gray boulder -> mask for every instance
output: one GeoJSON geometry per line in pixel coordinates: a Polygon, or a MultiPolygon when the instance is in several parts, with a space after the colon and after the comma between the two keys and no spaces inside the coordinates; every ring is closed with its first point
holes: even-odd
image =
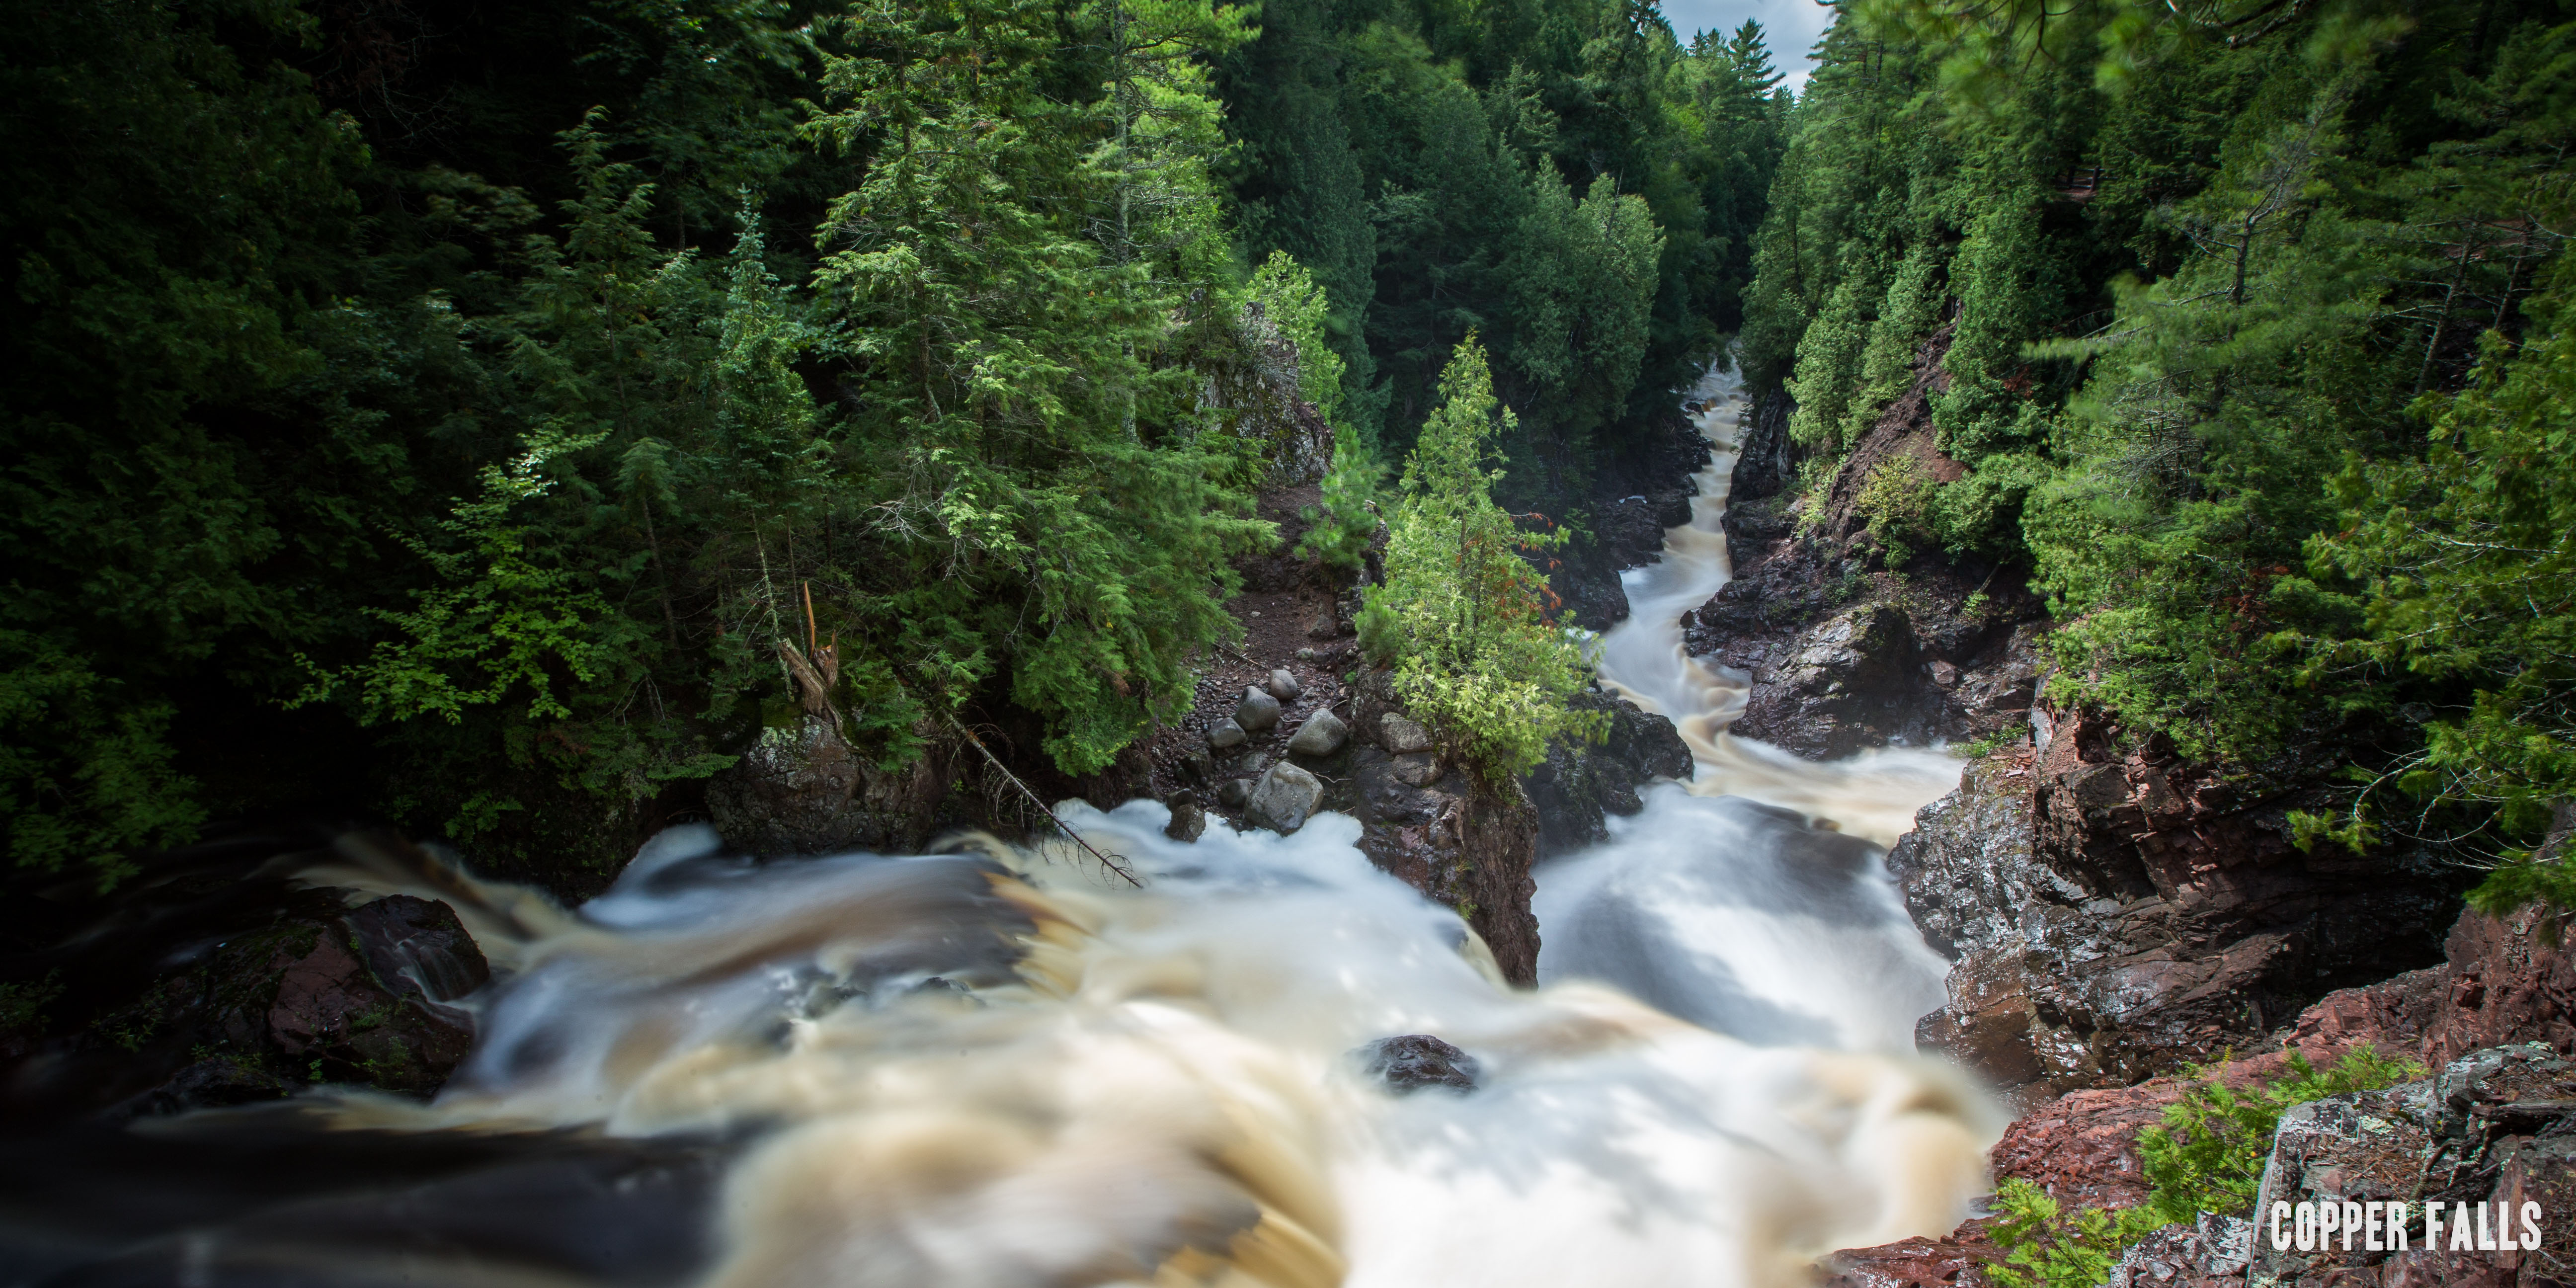
{"type": "Polygon", "coordinates": [[[1441,777],[1441,768],[1436,757],[1430,751],[1404,753],[1391,758],[1392,774],[1399,782],[1416,787],[1429,786],[1441,777]]]}
{"type": "Polygon", "coordinates": [[[1280,700],[1257,688],[1247,687],[1244,696],[1239,702],[1233,717],[1236,724],[1247,733],[1258,733],[1272,728],[1278,723],[1281,707],[1280,700]]]}
{"type": "Polygon", "coordinates": [[[1317,711],[1305,720],[1288,744],[1288,750],[1293,754],[1318,757],[1328,755],[1340,749],[1348,739],[1348,728],[1330,709],[1317,711]]]}
{"type": "Polygon", "coordinates": [[[1227,808],[1242,808],[1249,798],[1250,784],[1248,780],[1241,778],[1231,778],[1219,786],[1217,793],[1219,803],[1227,808]]]}
{"type": "Polygon", "coordinates": [[[1272,670],[1264,687],[1270,695],[1283,702],[1292,701],[1302,694],[1302,686],[1293,674],[1284,668],[1272,670]]]}
{"type": "Polygon", "coordinates": [[[1323,785],[1313,774],[1292,764],[1282,762],[1271,767],[1251,789],[1245,808],[1247,821],[1285,834],[1295,832],[1313,815],[1323,796],[1323,785]]]}
{"type": "Polygon", "coordinates": [[[1241,745],[1247,738],[1246,728],[1234,718],[1222,719],[1207,732],[1207,741],[1211,747],[1222,750],[1241,745]]]}
{"type": "Polygon", "coordinates": [[[1421,724],[1401,714],[1388,712],[1380,718],[1380,742],[1384,749],[1393,755],[1427,750],[1430,745],[1429,735],[1421,724]]]}

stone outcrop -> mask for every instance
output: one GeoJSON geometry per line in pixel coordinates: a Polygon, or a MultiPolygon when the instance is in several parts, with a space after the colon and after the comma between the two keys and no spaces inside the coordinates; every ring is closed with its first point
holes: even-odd
{"type": "MultiPolygon", "coordinates": [[[[2475,1202],[2518,1184],[2528,1193],[2533,1163],[2570,1175],[2560,1143],[2576,1137],[2576,1112],[2568,1108],[2566,1051],[2545,1043],[2484,1049],[2472,1059],[2450,1061],[2440,1078],[2391,1090],[2334,1098],[2286,1113],[2275,1143],[2277,1181],[2285,1200],[2324,1198],[2321,1186],[2358,1202],[2370,1185],[2396,1177],[2450,1178],[2446,1201],[2475,1202]],[[2517,1158],[2525,1164],[2516,1181],[2506,1171],[2517,1158]]],[[[2075,1091],[2041,1103],[2010,1125],[1989,1156],[1994,1177],[2028,1180],[2070,1208],[2134,1206],[2148,1195],[2136,1138],[2199,1080],[2175,1074],[2129,1086],[2075,1091]]],[[[2566,1281],[2530,1277],[2496,1277],[2496,1263],[2356,1256],[2343,1266],[2324,1268],[2261,1247],[2258,1223],[2222,1216],[2160,1230],[2126,1252],[2110,1283],[2135,1288],[2238,1288],[2249,1281],[2285,1285],[2473,1283],[2503,1286],[2566,1281]]],[[[1947,1235],[1834,1253],[1821,1267],[1833,1288],[1910,1288],[1983,1282],[1983,1267],[2001,1255],[1989,1237],[1993,1219],[1978,1216],[1947,1235]]],[[[2407,1045],[2392,1034],[2328,1023],[2339,993],[2299,1017],[2289,1046],[2216,1065],[2209,1074],[2241,1089],[2282,1077],[2293,1049],[2314,1067],[2328,1067],[2357,1045],[2405,1055],[2407,1045]]],[[[2559,1249],[2576,1247],[2562,1227],[2543,1246],[2559,1249]]],[[[2576,1199],[2563,1198],[2548,1211],[2576,1211],[2576,1199]]]]}
{"type": "Polygon", "coordinates": [[[2576,1065],[2544,1043],[2474,1051],[2444,1066],[2435,1077],[2387,1089],[2326,1098],[2285,1111],[2274,1139],[2254,1220],[2256,1234],[2247,1288],[2408,1288],[2451,1284],[2503,1288],[2576,1283],[2576,1065]],[[2360,1238],[2313,1240],[2311,1248],[2276,1248],[2269,1221],[2275,1203],[2362,1204],[2394,1200],[2413,1203],[2407,1251],[2371,1247],[2367,1224],[2360,1238]],[[2511,1214],[2513,1232],[2537,1247],[2477,1247],[2480,1204],[2511,1214]],[[2427,1245],[2422,1204],[2442,1207],[2446,1237],[2427,1245]],[[2472,1223],[2466,1249],[2450,1238],[2456,1219],[2472,1223]],[[2538,1205],[2530,1228],[2522,1229],[2525,1203],[2538,1205]]]}
{"type": "Polygon", "coordinates": [[[291,888],[285,876],[302,865],[274,858],[279,850],[216,844],[162,857],[99,910],[99,921],[58,948],[7,961],[8,977],[69,982],[37,993],[48,1004],[26,1018],[0,1061],[0,1119],[55,1123],[92,1116],[111,1121],[280,1098],[317,1082],[354,1083],[417,1096],[435,1092],[471,1046],[476,1024],[470,1012],[451,1004],[488,983],[491,968],[452,908],[442,902],[397,894],[348,907],[353,891],[291,888]]]}
{"type": "Polygon", "coordinates": [[[1816,759],[1838,758],[1868,747],[1966,740],[2019,728],[2042,679],[2037,605],[2015,576],[1973,566],[1916,567],[1900,582],[1885,574],[1863,574],[1856,559],[1793,536],[1771,501],[1747,513],[1731,509],[1725,519],[1737,578],[1682,619],[1685,647],[1695,656],[1747,674],[1752,690],[1732,732],[1816,759]]]}
{"type": "Polygon", "coordinates": [[[1780,392],[1763,396],[1739,449],[1724,521],[1733,580],[1683,619],[1685,646],[1694,655],[1748,675],[1752,691],[1731,732],[1817,759],[1839,758],[1864,748],[1984,738],[2016,727],[2038,692],[2041,668],[2035,642],[2045,614],[2020,570],[1974,558],[1918,553],[1892,568],[1858,504],[1876,470],[1902,457],[1936,488],[1968,476],[1966,466],[1940,453],[1929,401],[1947,385],[1942,364],[1953,328],[1944,324],[1919,349],[1909,389],[1880,413],[1820,490],[1803,497],[1788,496],[1799,454],[1785,432],[1793,404],[1780,392]]]}
{"type": "Polygon", "coordinates": [[[1600,632],[1626,619],[1629,609],[1619,573],[1660,559],[1664,529],[1689,523],[1697,489],[1694,476],[1710,459],[1711,447],[1679,410],[1665,413],[1652,434],[1626,454],[1594,461],[1593,494],[1590,498],[1566,498],[1556,504],[1582,503],[1592,512],[1591,535],[1537,559],[1552,589],[1576,624],[1600,632]]]}
{"type": "Polygon", "coordinates": [[[1595,688],[1575,696],[1569,707],[1609,714],[1609,727],[1603,743],[1561,743],[1550,746],[1547,759],[1523,777],[1523,787],[1538,812],[1541,824],[1539,849],[1548,858],[1606,840],[1608,815],[1632,816],[1644,808],[1639,789],[1657,780],[1689,780],[1695,770],[1690,752],[1669,719],[1640,710],[1634,703],[1595,688]]]}
{"type": "Polygon", "coordinates": [[[766,728],[736,764],[709,779],[705,798],[712,821],[729,845],[759,855],[814,854],[857,849],[896,853],[915,852],[926,842],[945,781],[927,755],[900,770],[885,771],[843,739],[834,715],[806,713],[794,724],[766,728]]]}
{"type": "Polygon", "coordinates": [[[2374,984],[2334,992],[2302,1015],[2296,1032],[2302,1040],[2368,1041],[2411,1054],[2428,1065],[2442,1065],[2476,1049],[2510,1043],[2539,1042],[2562,1054],[2576,1054],[2576,959],[2565,940],[2565,928],[2542,907],[2530,907],[2503,918],[2465,910],[2447,936],[2443,963],[2374,984]]]}
{"type": "Polygon", "coordinates": [[[2257,1049],[2303,1008],[2336,988],[2376,981],[2437,959],[2439,929],[2455,918],[2461,877],[2406,849],[2357,856],[2323,847],[2303,852],[2289,842],[2288,810],[2311,802],[2312,778],[2296,773],[2226,783],[2150,748],[2118,754],[2116,731],[2077,716],[2054,730],[2043,752],[1994,756],[1969,766],[1958,791],[1926,807],[1888,859],[1910,911],[1931,946],[1953,959],[1948,1004],[1918,1026],[1918,1039],[1949,1051],[2027,1102],[2070,1088],[2122,1084],[2233,1049],[2257,1049]]]}

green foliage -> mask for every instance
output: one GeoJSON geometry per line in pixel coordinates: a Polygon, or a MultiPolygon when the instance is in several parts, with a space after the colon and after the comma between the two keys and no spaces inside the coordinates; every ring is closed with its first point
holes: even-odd
{"type": "Polygon", "coordinates": [[[1999,1185],[1995,1205],[2002,1219],[1993,1230],[1994,1242],[2008,1254],[1989,1274],[2001,1288],[2089,1288],[2103,1281],[2124,1247],[2166,1224],[2194,1222],[2200,1214],[2243,1215],[2253,1210],[2280,1116],[2288,1108],[2331,1096],[2382,1088],[2423,1076],[2425,1070],[2409,1061],[2388,1059],[2367,1045],[2349,1049],[2333,1067],[2319,1071],[2294,1050],[2288,1053],[2286,1074],[2244,1090],[2210,1076],[2164,1110],[2162,1125],[2142,1130],[2137,1141],[2150,1194],[2144,1204],[2122,1210],[2083,1209],[2070,1213],[2037,1185],[2015,1177],[1999,1185]]]}
{"type": "Polygon", "coordinates": [[[1320,559],[1332,567],[1359,569],[1381,523],[1375,497],[1385,469],[1359,446],[1353,430],[1338,430],[1331,468],[1321,483],[1321,504],[1307,508],[1301,516],[1311,525],[1296,547],[1298,557],[1320,559]]]}
{"type": "Polygon", "coordinates": [[[99,675],[87,660],[26,632],[0,629],[0,762],[0,815],[8,819],[8,853],[14,865],[49,872],[84,868],[104,888],[132,872],[131,853],[185,842],[205,817],[192,780],[176,772],[166,736],[173,709],[168,702],[134,699],[119,682],[99,675]]]}
{"type": "Polygon", "coordinates": [[[2008,1251],[2004,1261],[1988,1266],[1988,1278],[2000,1288],[2092,1288],[2104,1282],[2125,1246],[2164,1224],[2143,1207],[2116,1211],[2086,1208],[2069,1213],[2039,1186],[2020,1178],[2008,1178],[1998,1187],[1994,1205],[2001,1219],[1989,1232],[1997,1246],[2008,1251]]]}
{"type": "Polygon", "coordinates": [[[509,467],[486,467],[481,498],[458,506],[445,525],[461,550],[419,549],[449,584],[424,592],[416,610],[379,613],[402,637],[378,643],[365,666],[322,679],[302,700],[321,701],[340,683],[358,683],[365,719],[392,722],[430,714],[456,724],[467,707],[492,704],[514,694],[526,697],[530,719],[572,715],[556,692],[558,673],[577,686],[599,681],[632,644],[632,628],[619,620],[600,593],[579,589],[571,571],[539,565],[530,558],[528,525],[509,522],[514,504],[542,496],[548,487],[540,472],[551,458],[596,445],[604,435],[536,442],[509,467]]]}
{"type": "Polygon", "coordinates": [[[1059,767],[1087,772],[1188,698],[1188,659],[1228,632],[1229,557],[1268,539],[1240,485],[1263,464],[1245,425],[1281,417],[1248,401],[1264,356],[1237,327],[1238,275],[1214,172],[1226,147],[1208,66],[1252,38],[1248,11],[1183,0],[1073,7],[985,2],[822,11],[689,0],[654,8],[539,0],[466,16],[475,63],[363,64],[334,22],[283,3],[11,10],[0,74],[27,107],[63,124],[7,158],[11,366],[5,379],[10,586],[0,589],[0,793],[19,865],[117,876],[132,852],[182,841],[209,812],[305,803],[374,810],[469,841],[476,861],[554,878],[621,858],[663,794],[725,766],[787,695],[777,648],[804,635],[804,599],[842,654],[834,700],[861,752],[889,765],[922,754],[941,713],[972,703],[1034,711],[1059,767]],[[411,102],[443,102],[434,130],[404,113],[411,102]]]}
{"type": "Polygon", "coordinates": [[[1263,36],[1223,64],[1229,128],[1243,147],[1235,185],[1246,244],[1260,254],[1282,248],[1312,268],[1332,299],[1329,332],[1346,361],[1344,414],[1368,447],[1398,456],[1438,404],[1437,378],[1459,336],[1475,330],[1492,352],[1498,392],[1520,412],[1508,442],[1506,496],[1554,511],[1585,498],[1598,458],[1633,446],[1651,426],[1665,390],[1688,382],[1733,328],[1787,101],[1757,24],[1680,41],[1654,10],[1613,0],[1546,0],[1521,8],[1461,8],[1418,0],[1373,0],[1356,6],[1281,0],[1262,9],[1263,36]]]}
{"type": "MultiPolygon", "coordinates": [[[[2423,723],[2424,745],[2374,777],[2353,803],[2337,838],[2357,846],[2367,839],[2382,784],[2415,799],[2408,811],[2472,805],[2491,824],[2503,860],[2472,896],[2481,906],[2500,913],[2531,901],[2576,908],[2576,870],[2565,853],[2541,854],[2538,843],[2576,792],[2576,541],[2576,341],[2561,315],[2548,331],[2515,351],[2491,334],[2478,381],[2440,411],[2431,447],[2423,460],[2372,463],[2355,457],[2334,480],[2346,527],[2310,539],[2311,575],[2348,578],[2365,586],[2365,626],[2346,638],[2291,637],[2310,652],[2304,676],[2343,683],[2400,675],[2468,690],[2423,723]]],[[[2307,840],[2328,831],[2322,819],[2307,821],[2307,840]]]]}
{"type": "Polygon", "coordinates": [[[1274,250],[1252,276],[1247,292],[1250,301],[1260,305],[1269,323],[1292,345],[1298,360],[1298,392],[1329,422],[1339,426],[1342,422],[1344,360],[1329,346],[1330,300],[1306,268],[1286,252],[1274,250]]]}
{"type": "Polygon", "coordinates": [[[1868,516],[1867,531],[1881,544],[1888,569],[1901,569],[1913,556],[1915,544],[1927,539],[1934,490],[1917,457],[1901,454],[1883,460],[1867,481],[1856,500],[1857,509],[1868,516]]]}
{"type": "Polygon", "coordinates": [[[2365,1045],[2348,1049],[2333,1066],[2319,1071],[2294,1049],[2287,1054],[2287,1073],[2254,1088],[2238,1090],[2213,1077],[2205,1080],[2164,1111],[2162,1125],[2146,1129],[2138,1136],[2143,1172],[2151,1190],[2145,1208],[2157,1216],[2157,1224],[2193,1221],[2200,1212],[2241,1216],[2252,1211],[2280,1115],[2291,1107],[2332,1096],[2383,1088],[2424,1076],[2425,1069],[2410,1060],[2384,1057],[2375,1048],[2365,1045]]]}
{"type": "Polygon", "coordinates": [[[2362,845],[2389,830],[2493,865],[2480,907],[2576,894],[2551,838],[2573,807],[2568,690],[2561,429],[2569,376],[2554,367],[2564,238],[2508,230],[2568,227],[2570,15],[2550,0],[2402,14],[2377,0],[2167,7],[2103,0],[2062,7],[1871,0],[1844,7],[1793,115],[1755,257],[1740,356],[1750,379],[1792,394],[1801,491],[1822,494],[1845,453],[1922,374],[1949,482],[1887,474],[1844,482],[1893,559],[1933,546],[2025,567],[2061,625],[2049,637],[2057,700],[2100,704],[2194,757],[2242,766],[2324,738],[2350,745],[2352,787],[2338,815],[2294,818],[2299,841],[2362,845]]]}
{"type": "Polygon", "coordinates": [[[1442,401],[1408,458],[1385,557],[1386,581],[1369,591],[1359,623],[1364,648],[1393,664],[1395,689],[1442,737],[1492,779],[1505,780],[1541,761],[1551,740],[1603,735],[1604,713],[1571,711],[1566,701],[1589,683],[1588,657],[1545,610],[1546,587],[1517,552],[1562,544],[1563,533],[1527,534],[1490,497],[1500,471],[1488,471],[1492,437],[1511,428],[1514,413],[1498,404],[1483,348],[1471,336],[1461,343],[1441,378],[1442,401]]]}

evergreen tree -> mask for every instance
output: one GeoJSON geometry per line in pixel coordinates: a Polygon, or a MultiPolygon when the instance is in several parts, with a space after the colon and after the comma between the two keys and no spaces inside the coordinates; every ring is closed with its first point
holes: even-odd
{"type": "Polygon", "coordinates": [[[1589,685],[1589,658],[1548,615],[1546,586],[1517,552],[1561,545],[1565,534],[1526,534],[1492,499],[1492,439],[1513,429],[1514,414],[1494,396],[1488,358],[1472,335],[1462,342],[1441,376],[1442,400],[1407,459],[1385,559],[1386,581],[1369,592],[1361,620],[1362,645],[1394,666],[1393,684],[1412,709],[1426,716],[1440,736],[1489,776],[1502,781],[1539,763],[1553,739],[1599,735],[1603,713],[1571,711],[1565,701],[1589,685]]]}

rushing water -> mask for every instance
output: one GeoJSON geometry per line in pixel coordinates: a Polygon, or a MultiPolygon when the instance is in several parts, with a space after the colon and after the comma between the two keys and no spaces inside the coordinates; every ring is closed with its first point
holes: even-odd
{"type": "Polygon", "coordinates": [[[1543,875],[1544,988],[1509,989],[1461,921],[1368,864],[1353,819],[1325,814],[1291,837],[1215,829],[1192,845],[1164,839],[1162,805],[1062,806],[1067,823],[1134,864],[1144,889],[1110,888],[1080,854],[1003,849],[905,859],[857,855],[757,864],[725,857],[703,827],[665,832],[601,899],[567,912],[523,890],[363,856],[307,875],[315,884],[436,894],[457,906],[501,973],[476,999],[478,1046],[433,1104],[323,1093],[278,1109],[196,1115],[91,1145],[106,1161],[53,1187],[20,1185],[0,1220],[0,1277],[29,1282],[216,1285],[569,1284],[991,1288],[1134,1284],[1384,1288],[1798,1284],[1824,1251],[1947,1229],[1980,1184],[1991,1113],[1952,1070],[1912,1055],[1904,1033],[1939,974],[1890,896],[1874,839],[1942,778],[1935,764],[1900,755],[1835,767],[1801,766],[1723,736],[1729,685],[1681,658],[1670,617],[1722,576],[1722,462],[1694,525],[1630,585],[1638,620],[1606,640],[1604,676],[1679,719],[1702,763],[1693,785],[1661,787],[1609,843],[1543,875]],[[1352,1056],[1375,1039],[1437,1034],[1479,1061],[1478,1088],[1394,1094],[1352,1056]]]}
{"type": "Polygon", "coordinates": [[[1879,850],[1909,828],[1915,811],[1957,785],[1959,762],[1931,750],[1886,749],[1820,765],[1725,732],[1744,705],[1750,677],[1702,664],[1685,652],[1678,618],[1714,595],[1731,574],[1721,525],[1746,403],[1736,373],[1712,369],[1689,394],[1697,427],[1718,450],[1698,482],[1691,523],[1666,531],[1663,560],[1624,575],[1632,615],[1600,641],[1599,670],[1605,684],[1674,721],[1696,760],[1693,782],[1651,790],[1642,814],[1612,821],[1608,844],[1541,869],[1536,907],[1542,927],[1541,979],[1587,978],[1611,981],[1668,1011],[1751,1041],[1887,1051],[1910,1051],[1913,1021],[1942,1003],[1945,963],[1925,947],[1882,872],[1879,850]]]}

